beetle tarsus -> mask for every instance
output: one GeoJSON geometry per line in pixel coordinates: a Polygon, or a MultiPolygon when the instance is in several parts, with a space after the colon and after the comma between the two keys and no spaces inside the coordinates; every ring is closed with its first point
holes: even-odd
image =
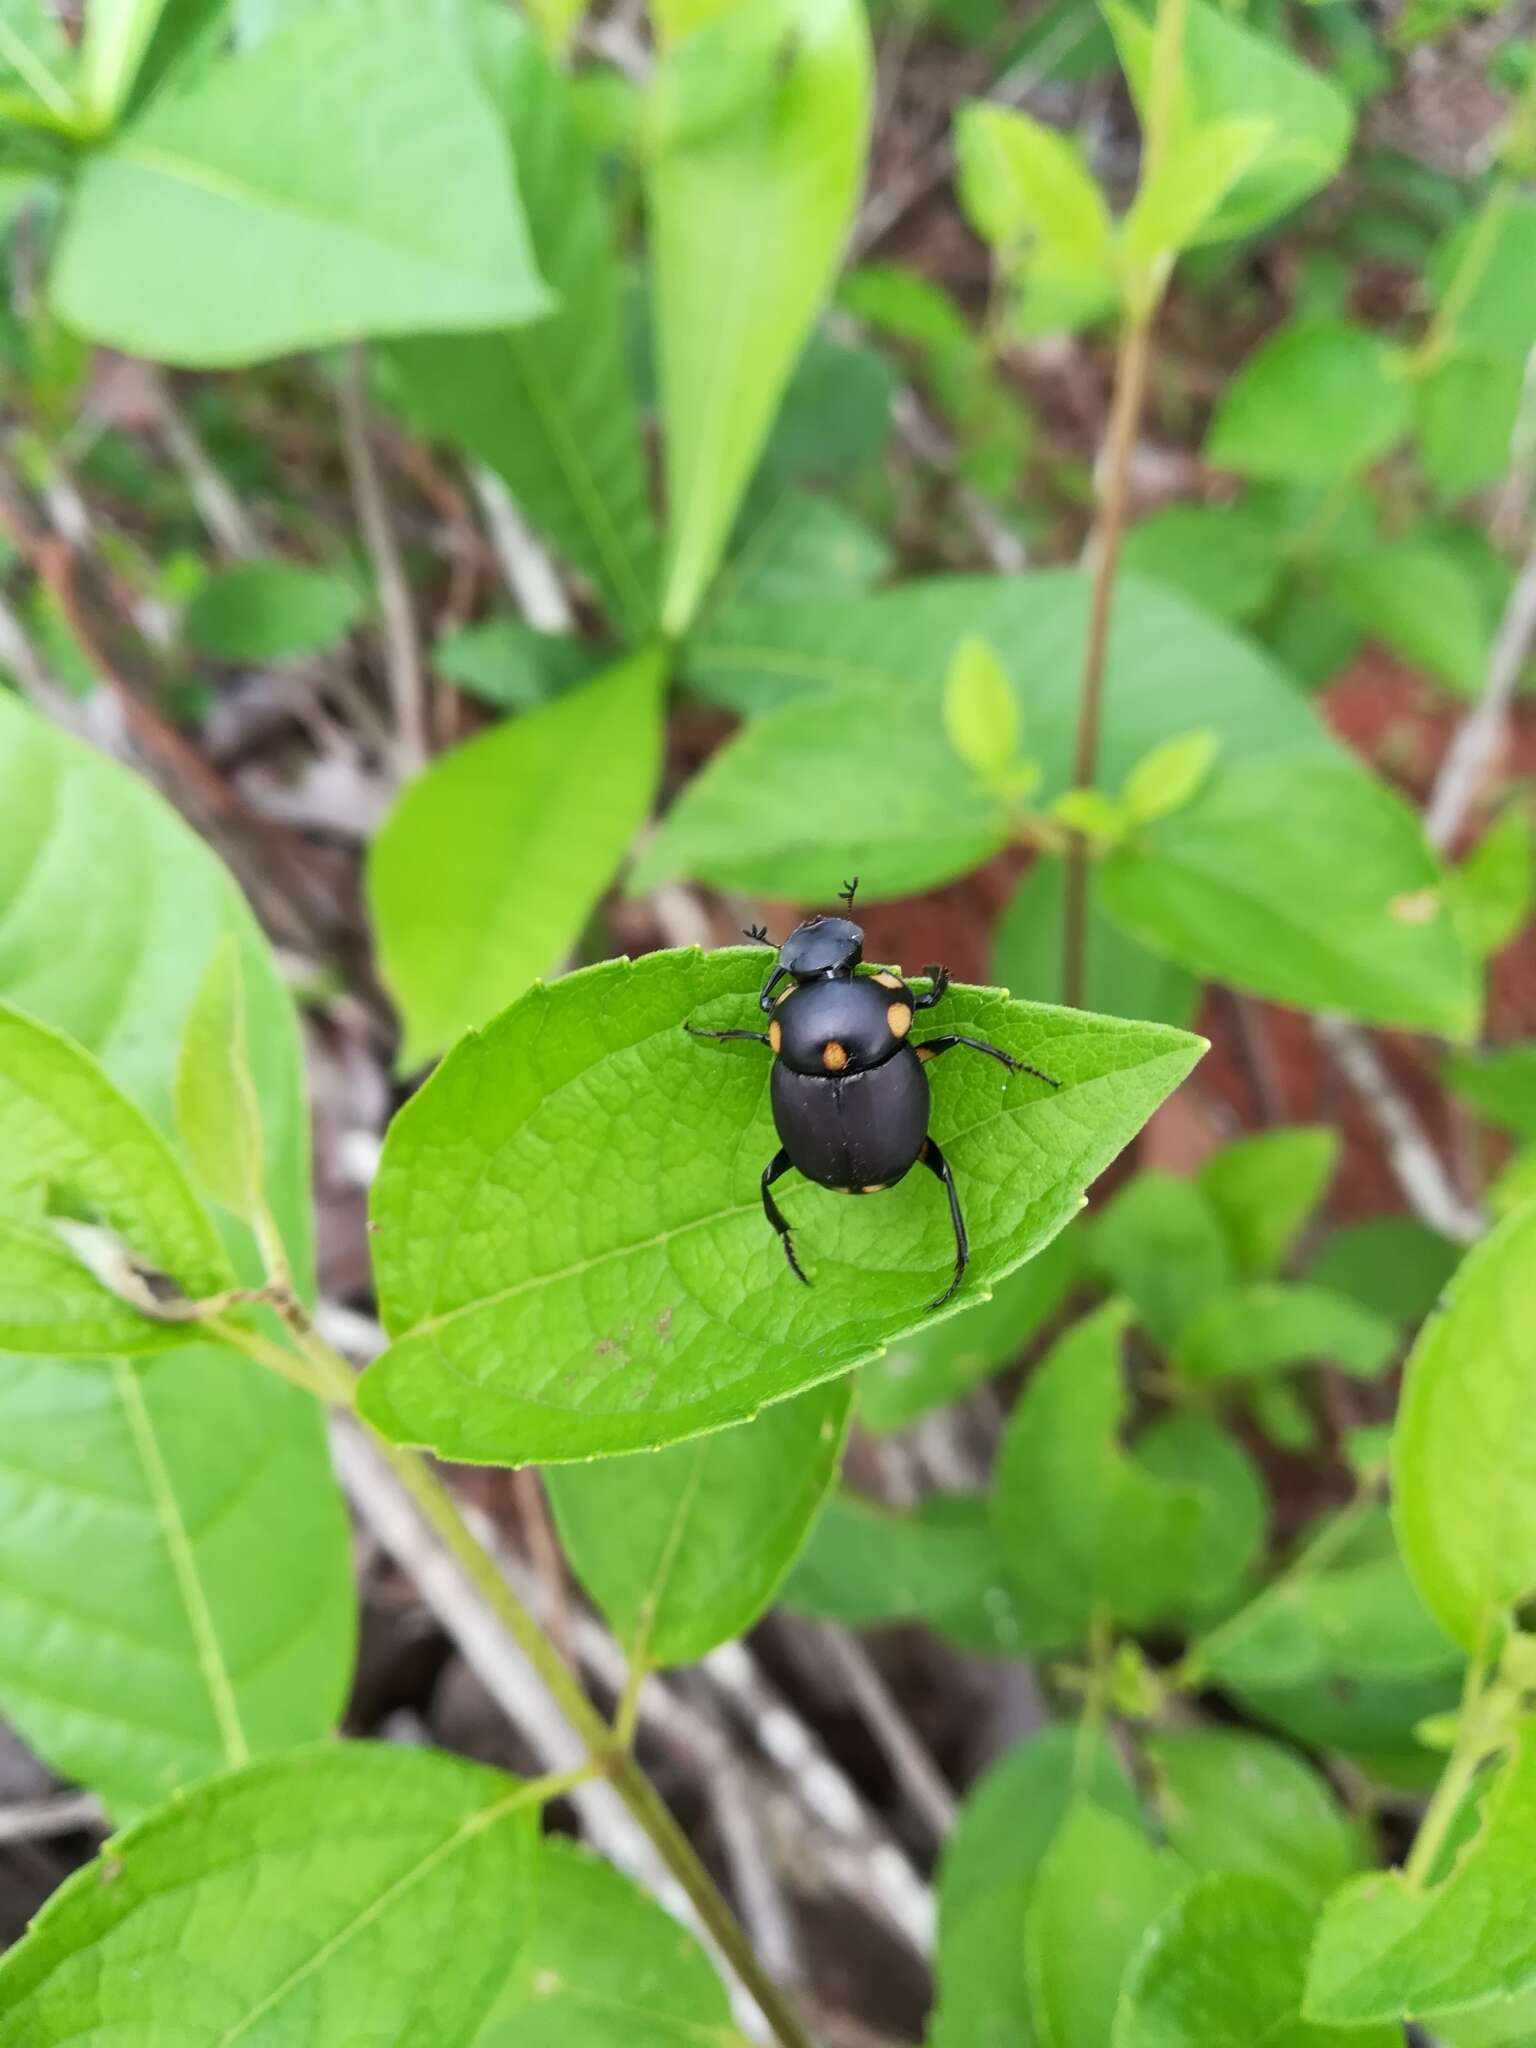
{"type": "Polygon", "coordinates": [[[931,979],[932,985],[928,992],[914,998],[914,1007],[919,1010],[931,1009],[942,1000],[950,987],[950,973],[946,966],[930,963],[923,971],[931,979]]]}
{"type": "Polygon", "coordinates": [[[763,1207],[767,1220],[780,1237],[790,1268],[803,1284],[810,1285],[808,1277],[800,1266],[793,1245],[790,1225],[780,1210],[771,1193],[772,1186],[792,1165],[787,1149],[781,1148],[765,1168],[760,1183],[763,1207]]]}
{"type": "Polygon", "coordinates": [[[968,1236],[951,1167],[935,1140],[930,1137],[926,1141],[921,1155],[922,1161],[942,1184],[946,1192],[955,1240],[956,1256],[953,1278],[944,1292],[928,1305],[929,1313],[949,1303],[960,1287],[969,1261],[968,1236]]]}
{"type": "Polygon", "coordinates": [[[991,1043],[961,1034],[947,1034],[940,1037],[924,1041],[916,1047],[922,1060],[929,1061],[956,1047],[964,1047],[990,1056],[1012,1071],[1021,1071],[1041,1080],[1053,1089],[1058,1089],[1061,1084],[1048,1074],[991,1043]]]}
{"type": "Polygon", "coordinates": [[[772,942],[764,925],[756,924],[743,929],[742,935],[750,942],[772,946],[772,942]]]}

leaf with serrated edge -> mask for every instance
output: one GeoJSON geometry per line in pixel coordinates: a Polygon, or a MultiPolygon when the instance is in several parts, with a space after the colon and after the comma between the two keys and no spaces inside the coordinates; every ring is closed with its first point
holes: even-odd
{"type": "Polygon", "coordinates": [[[0,1963],[0,2048],[36,2048],[92,2035],[129,2040],[168,2028],[173,2012],[200,2042],[430,2039],[435,2048],[471,2048],[534,1920],[538,1805],[531,1788],[493,1770],[433,1751],[392,1745],[344,1744],[306,1750],[207,1782],[125,1832],[55,1894],[25,1937],[0,1963]]]}
{"type": "MultiPolygon", "coordinates": [[[[349,1539],[314,1402],[221,1349],[199,1343],[135,1368],[103,1359],[0,1359],[0,1712],[61,1775],[92,1787],[120,1817],[221,1766],[319,1736],[332,1726],[345,1698],[356,1630],[349,1539]]],[[[296,1018],[271,956],[229,875],[165,804],[128,771],[44,725],[12,698],[0,701],[0,993],[78,1039],[162,1130],[170,1126],[173,1060],[200,980],[225,933],[240,942],[247,1031],[262,1114],[268,1195],[301,1287],[309,1275],[308,1145],[296,1018]]],[[[260,1275],[247,1231],[230,1219],[225,1232],[241,1279],[260,1275]]]]}
{"type": "MultiPolygon", "coordinates": [[[[795,1180],[782,1191],[813,1286],[799,1286],[761,1212],[758,1177],[777,1147],[767,1104],[767,1050],[698,1044],[680,1027],[750,1027],[765,957],[758,948],[703,955],[690,950],[608,963],[530,992],[487,1029],[462,1041],[392,1125],[374,1192],[374,1249],[382,1313],[393,1344],[362,1380],[362,1406],[387,1434],[475,1462],[556,1461],[663,1444],[723,1426],[852,1367],[922,1323],[953,1268],[952,1236],[939,1192],[916,1173],[877,1201],[852,1202],[795,1180]]],[[[1083,1191],[1197,1060],[1202,1042],[1175,1031],[1012,1002],[1001,991],[952,989],[934,1023],[988,1038],[1053,1075],[1061,1089],[962,1055],[933,1070],[934,1135],[950,1156],[969,1221],[974,1262],[960,1304],[1038,1251],[1077,1210],[1083,1191]]]]}
{"type": "Polygon", "coordinates": [[[1440,1885],[1416,1891],[1398,1870],[1361,1877],[1332,1897],[1319,1923],[1307,1979],[1307,2016],[1330,2026],[1360,2026],[1369,2022],[1420,2019],[1516,1995],[1536,1984],[1536,1920],[1531,1913],[1531,1843],[1536,1837],[1536,1722],[1524,1723],[1516,1748],[1484,1799],[1481,1828],[1440,1885]]]}
{"type": "Polygon", "coordinates": [[[1392,1445],[1394,1518],[1403,1558],[1425,1603],[1448,1632],[1469,1652],[1489,1649],[1507,1614],[1536,1588],[1536,1213],[1532,1207],[1517,1211],[1468,1254],[1447,1289],[1445,1309],[1428,1320],[1408,1361],[1392,1445]]]}
{"type": "Polygon", "coordinates": [[[768,1604],[801,1547],[839,1468],[851,1400],[852,1380],[817,1386],[741,1425],[660,1450],[594,1465],[574,1464],[552,1470],[545,1476],[555,1518],[570,1563],[630,1654],[654,1668],[696,1661],[718,1644],[744,1632],[768,1604]]]}

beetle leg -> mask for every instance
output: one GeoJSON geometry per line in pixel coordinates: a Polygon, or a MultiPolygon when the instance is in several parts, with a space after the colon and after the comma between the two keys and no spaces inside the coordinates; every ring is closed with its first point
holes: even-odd
{"type": "Polygon", "coordinates": [[[926,1139],[921,1160],[942,1184],[947,1196],[956,1245],[956,1260],[953,1278],[947,1289],[928,1306],[929,1310],[935,1310],[949,1301],[959,1288],[969,1261],[968,1237],[951,1168],[936,1141],[930,1137],[926,1139]]]}
{"type": "Polygon", "coordinates": [[[793,1246],[790,1227],[770,1192],[772,1186],[792,1165],[786,1149],[782,1147],[764,1170],[760,1183],[763,1207],[767,1219],[781,1239],[791,1270],[805,1284],[810,1284],[798,1261],[793,1246]]]}
{"type": "Polygon", "coordinates": [[[932,985],[928,992],[914,998],[914,1008],[921,1011],[938,1005],[947,992],[950,984],[950,972],[945,966],[929,964],[923,971],[931,978],[932,985]]]}
{"type": "Polygon", "coordinates": [[[727,1040],[748,1040],[772,1047],[767,1033],[742,1029],[712,1030],[698,1028],[685,1021],[683,1027],[688,1034],[698,1039],[727,1040]]]}
{"type": "Polygon", "coordinates": [[[1027,1072],[1055,1089],[1061,1084],[1039,1069],[1019,1059],[993,1044],[960,1034],[949,1034],[919,1044],[915,1048],[920,1059],[926,1062],[957,1046],[975,1050],[994,1058],[1011,1070],[1027,1072]]]}

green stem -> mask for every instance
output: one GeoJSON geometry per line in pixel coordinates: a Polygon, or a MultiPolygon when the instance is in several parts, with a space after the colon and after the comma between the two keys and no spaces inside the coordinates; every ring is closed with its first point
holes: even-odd
{"type": "MultiPolygon", "coordinates": [[[[1083,790],[1094,787],[1102,722],[1112,601],[1128,505],[1131,460],[1144,407],[1150,364],[1150,337],[1165,277],[1141,279],[1130,291],[1118,346],[1114,390],[1098,486],[1094,565],[1080,686],[1072,785],[1083,790]]],[[[1161,0],[1154,35],[1153,64],[1146,112],[1140,182],[1143,188],[1166,156],[1177,102],[1179,66],[1190,0],[1161,0]]],[[[1064,893],[1062,1000],[1079,1008],[1084,998],[1090,845],[1081,833],[1072,833],[1068,846],[1064,893]]]]}
{"type": "MultiPolygon", "coordinates": [[[[448,1488],[421,1455],[396,1445],[370,1428],[372,1441],[423,1519],[458,1565],[486,1605],[527,1657],[587,1750],[592,1769],[608,1779],[691,1902],[699,1918],[769,2022],[782,2048],[812,2048],[809,2039],[786,1998],[762,1967],[748,1939],[679,1823],[631,1755],[627,1754],[549,1638],[471,1531],[448,1488]]],[[[322,1337],[299,1302],[289,1294],[280,1309],[308,1368],[305,1377],[323,1400],[355,1415],[355,1377],[344,1359],[322,1337]]],[[[258,1362],[296,1378],[297,1361],[257,1333],[225,1324],[218,1333],[258,1362]],[[287,1368],[277,1366],[277,1358],[288,1358],[287,1368]]]]}
{"type": "Polygon", "coordinates": [[[1464,1684],[1456,1741],[1449,1759],[1431,1797],[1403,1867],[1403,1878],[1412,1889],[1422,1889],[1430,1879],[1447,1835],[1478,1772],[1496,1743],[1480,1712],[1487,1679],[1486,1662],[1481,1644],[1469,1663],[1464,1684]]]}

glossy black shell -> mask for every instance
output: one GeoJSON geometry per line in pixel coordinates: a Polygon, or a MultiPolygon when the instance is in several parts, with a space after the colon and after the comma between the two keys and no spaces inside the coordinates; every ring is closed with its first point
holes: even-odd
{"type": "Polygon", "coordinates": [[[778,1029],[777,1054],[782,1063],[800,1074],[822,1076],[828,1073],[827,1047],[842,1048],[836,1072],[871,1068],[885,1061],[904,1040],[911,1026],[914,1005],[911,991],[892,977],[881,983],[870,977],[838,977],[798,984],[775,1006],[771,1016],[778,1029]],[[898,1033],[892,1025],[904,1025],[898,1033]]]}
{"type": "Polygon", "coordinates": [[[773,1065],[770,1098],[776,1129],[794,1167],[807,1178],[827,1188],[860,1190],[886,1187],[901,1179],[921,1155],[927,1132],[930,1096],[924,1065],[910,1045],[900,1044],[881,1064],[840,1074],[796,1072],[781,1057],[773,1065]]]}

